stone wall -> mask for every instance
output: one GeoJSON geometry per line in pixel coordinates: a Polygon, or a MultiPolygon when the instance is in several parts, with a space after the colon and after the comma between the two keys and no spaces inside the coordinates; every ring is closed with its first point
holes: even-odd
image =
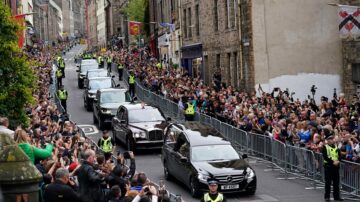
{"type": "MultiPolygon", "coordinates": [[[[360,83],[356,83],[352,81],[352,69],[354,64],[360,64],[360,39],[356,40],[343,40],[342,44],[343,62],[343,78],[342,82],[343,86],[343,91],[345,95],[348,100],[351,100],[353,95],[357,92],[360,83]]],[[[340,0],[339,3],[342,4],[349,5],[360,6],[360,1],[356,0],[340,0]]]]}

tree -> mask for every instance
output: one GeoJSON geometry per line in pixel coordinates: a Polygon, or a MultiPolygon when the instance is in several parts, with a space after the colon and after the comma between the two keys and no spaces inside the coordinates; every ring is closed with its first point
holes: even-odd
{"type": "Polygon", "coordinates": [[[25,107],[29,104],[33,103],[34,99],[32,96],[32,92],[36,87],[35,81],[36,77],[34,71],[30,68],[30,64],[19,48],[17,42],[17,32],[23,28],[12,18],[8,7],[2,2],[0,2],[0,76],[0,116],[5,116],[9,118],[11,126],[14,127],[19,124],[28,125],[28,119],[25,112],[25,107]]]}
{"type": "Polygon", "coordinates": [[[143,32],[147,34],[149,33],[149,14],[148,10],[149,8],[149,4],[148,0],[129,0],[129,1],[127,5],[124,9],[123,11],[128,18],[129,21],[135,21],[142,22],[143,24],[143,32]]]}

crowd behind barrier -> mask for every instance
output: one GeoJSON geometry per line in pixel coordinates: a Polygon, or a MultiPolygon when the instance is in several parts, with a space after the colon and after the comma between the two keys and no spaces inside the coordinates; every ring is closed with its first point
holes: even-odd
{"type": "Polygon", "coordinates": [[[85,132],[80,128],[70,119],[70,115],[64,109],[61,104],[57,95],[57,85],[54,73],[57,67],[54,63],[56,57],[66,54],[74,44],[66,43],[61,43],[59,46],[43,51],[36,49],[29,50],[25,53],[30,61],[35,59],[37,66],[32,67],[38,76],[38,87],[33,93],[35,100],[35,104],[26,106],[26,111],[31,123],[26,127],[22,125],[17,126],[15,131],[8,129],[8,121],[6,117],[0,117],[2,126],[1,130],[13,137],[16,143],[25,153],[34,164],[43,176],[43,180],[39,186],[39,193],[41,201],[54,201],[58,193],[67,190],[61,196],[67,197],[71,196],[68,201],[97,201],[101,202],[116,201],[131,201],[142,198],[157,198],[163,201],[180,201],[178,197],[172,194],[169,194],[165,187],[156,189],[154,184],[147,178],[145,173],[135,173],[135,159],[132,153],[128,152],[130,160],[126,160],[125,154],[119,154],[109,159],[105,159],[104,155],[97,145],[91,139],[86,137],[85,132]],[[130,167],[125,163],[130,161],[130,167]],[[146,193],[146,187],[150,189],[146,193]],[[84,190],[90,191],[85,194],[84,190]],[[88,177],[83,177],[86,175],[91,175],[88,177]]]}
{"type": "MultiPolygon", "coordinates": [[[[179,119],[184,119],[184,103],[189,102],[195,103],[196,109],[195,120],[212,125],[230,140],[239,151],[248,153],[253,156],[272,162],[274,166],[283,170],[286,175],[293,174],[306,179],[312,180],[314,188],[324,182],[323,156],[320,152],[325,142],[325,133],[330,133],[336,136],[336,142],[342,154],[342,160],[340,173],[342,190],[355,195],[360,195],[360,147],[359,143],[360,121],[359,114],[360,109],[359,94],[354,95],[353,100],[348,104],[342,93],[338,98],[335,92],[332,101],[323,96],[320,106],[316,105],[315,100],[311,98],[303,102],[292,99],[293,93],[276,89],[271,93],[262,92],[260,97],[256,97],[255,92],[248,94],[235,91],[231,86],[227,87],[220,83],[221,77],[220,72],[215,72],[213,87],[206,87],[199,78],[190,78],[186,71],[170,68],[159,68],[157,61],[146,50],[130,51],[122,50],[115,54],[120,58],[118,62],[126,65],[128,71],[134,71],[137,78],[136,94],[139,99],[158,106],[169,115],[179,119]]],[[[129,73],[125,72],[122,79],[128,81],[129,73]]]]}

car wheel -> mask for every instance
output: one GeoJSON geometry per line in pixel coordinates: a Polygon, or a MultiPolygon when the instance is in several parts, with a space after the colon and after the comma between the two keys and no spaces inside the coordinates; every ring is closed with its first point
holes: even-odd
{"type": "Polygon", "coordinates": [[[169,174],[169,170],[166,162],[164,162],[164,176],[166,180],[170,180],[172,177],[170,173],[169,174]]]}
{"type": "Polygon", "coordinates": [[[92,107],[91,109],[90,103],[86,102],[86,109],[87,111],[91,111],[92,107]]]}
{"type": "Polygon", "coordinates": [[[98,125],[100,130],[103,130],[104,128],[105,123],[100,119],[98,121],[98,125]]]}
{"type": "Polygon", "coordinates": [[[198,183],[195,179],[195,178],[192,177],[190,180],[190,186],[191,196],[195,198],[199,196],[198,183]]]}
{"type": "Polygon", "coordinates": [[[246,190],[246,193],[245,191],[246,195],[255,195],[256,189],[252,189],[250,190],[246,190]]]}
{"type": "Polygon", "coordinates": [[[94,113],[93,114],[93,122],[95,125],[98,121],[94,113]]]}
{"type": "Polygon", "coordinates": [[[128,138],[127,139],[126,143],[128,151],[133,151],[133,153],[135,148],[134,147],[133,141],[128,138]]]}
{"type": "Polygon", "coordinates": [[[114,128],[112,128],[112,135],[116,145],[120,145],[120,142],[116,136],[116,134],[114,128]]]}
{"type": "Polygon", "coordinates": [[[81,88],[82,90],[83,86],[81,83],[82,82],[78,82],[78,86],[80,90],[81,88]]]}

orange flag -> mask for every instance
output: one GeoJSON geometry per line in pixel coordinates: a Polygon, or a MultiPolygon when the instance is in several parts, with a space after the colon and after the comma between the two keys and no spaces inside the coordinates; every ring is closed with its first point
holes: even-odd
{"type": "Polygon", "coordinates": [[[133,21],[129,21],[129,34],[132,35],[139,35],[141,32],[142,23],[140,22],[133,21]]]}

